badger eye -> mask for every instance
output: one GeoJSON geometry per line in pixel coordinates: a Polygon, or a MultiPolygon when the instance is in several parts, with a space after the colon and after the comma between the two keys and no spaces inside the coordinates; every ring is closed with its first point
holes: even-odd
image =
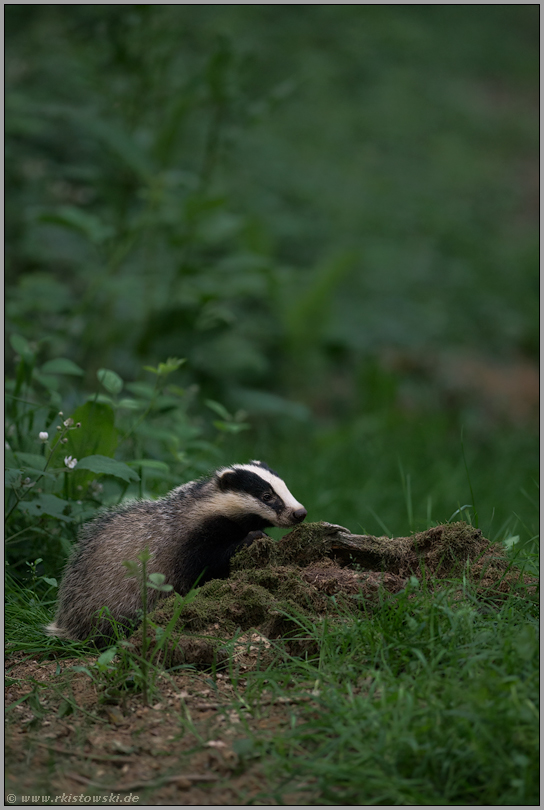
{"type": "Polygon", "coordinates": [[[268,502],[272,501],[274,496],[272,492],[264,492],[261,497],[264,502],[268,502]]]}

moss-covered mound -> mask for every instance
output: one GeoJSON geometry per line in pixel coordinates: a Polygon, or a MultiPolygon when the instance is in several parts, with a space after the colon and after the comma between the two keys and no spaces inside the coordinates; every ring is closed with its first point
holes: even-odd
{"type": "MultiPolygon", "coordinates": [[[[433,589],[462,574],[469,578],[477,591],[496,598],[515,587],[535,587],[520,572],[513,569],[501,547],[486,540],[479,530],[465,523],[460,522],[435,527],[409,537],[395,538],[354,535],[342,527],[326,523],[302,524],[277,542],[267,537],[259,538],[233,558],[230,579],[209,581],[186,600],[171,637],[161,654],[167,664],[223,665],[232,656],[245,657],[246,666],[269,663],[273,656],[273,640],[282,639],[283,649],[291,655],[312,651],[316,644],[304,630],[321,622],[324,616],[336,621],[350,612],[361,614],[378,608],[383,599],[402,590],[411,575],[425,580],[427,587],[433,589]]],[[[163,601],[150,617],[152,624],[164,628],[169,624],[180,598],[176,596],[163,601]]],[[[141,648],[141,628],[131,637],[134,644],[141,648]]]]}

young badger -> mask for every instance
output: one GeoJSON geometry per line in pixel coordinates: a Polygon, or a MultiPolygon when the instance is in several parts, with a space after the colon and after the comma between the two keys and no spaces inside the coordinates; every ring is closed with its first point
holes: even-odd
{"type": "MultiPolygon", "coordinates": [[[[291,527],[303,521],[308,512],[291,494],[282,479],[263,462],[253,461],[219,469],[210,478],[190,482],[175,489],[163,498],[155,501],[138,501],[108,510],[82,528],[78,543],[67,564],[60,588],[55,621],[46,628],[47,634],[74,639],[94,638],[104,642],[113,633],[106,617],[98,618],[99,609],[106,605],[115,619],[125,625],[133,623],[142,607],[140,585],[136,578],[127,578],[123,561],[136,559],[137,554],[147,547],[151,555],[147,567],[148,573],[163,573],[176,592],[185,595],[197,580],[201,584],[211,579],[229,577],[231,558],[239,548],[251,542],[268,526],[291,527]]],[[[148,609],[152,609],[161,593],[154,589],[148,589],[148,609]]]]}

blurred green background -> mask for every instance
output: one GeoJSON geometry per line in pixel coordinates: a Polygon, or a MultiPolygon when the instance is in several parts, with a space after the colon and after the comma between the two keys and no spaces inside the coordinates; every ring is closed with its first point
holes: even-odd
{"type": "MultiPolygon", "coordinates": [[[[63,382],[67,406],[95,390],[98,368],[114,369],[126,382],[141,379],[143,366],[179,356],[188,359],[175,378],[194,399],[196,416],[205,423],[206,397],[247,413],[251,430],[226,436],[222,463],[261,457],[279,470],[314,519],[325,519],[374,533],[405,533],[458,514],[478,521],[489,537],[534,542],[538,519],[538,107],[539,7],[535,5],[6,5],[6,330],[27,339],[41,362],[63,356],[76,362],[86,374],[63,382]]],[[[7,340],[7,371],[12,374],[18,359],[7,340]]],[[[185,468],[158,452],[182,481],[185,468]]],[[[148,479],[150,495],[173,485],[148,479]]]]}

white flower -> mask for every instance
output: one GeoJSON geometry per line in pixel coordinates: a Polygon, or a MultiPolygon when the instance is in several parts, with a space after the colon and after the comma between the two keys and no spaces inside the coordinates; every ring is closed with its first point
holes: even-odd
{"type": "Polygon", "coordinates": [[[39,438],[42,442],[46,442],[48,439],[48,432],[44,431],[43,431],[39,433],[39,438]]]}
{"type": "Polygon", "coordinates": [[[72,456],[68,456],[64,458],[64,462],[66,466],[70,469],[74,469],[77,464],[77,460],[76,458],[72,458],[72,456]]]}
{"type": "Polygon", "coordinates": [[[67,419],[63,422],[63,423],[65,427],[69,427],[73,425],[74,423],[72,418],[71,417],[67,419]]]}

